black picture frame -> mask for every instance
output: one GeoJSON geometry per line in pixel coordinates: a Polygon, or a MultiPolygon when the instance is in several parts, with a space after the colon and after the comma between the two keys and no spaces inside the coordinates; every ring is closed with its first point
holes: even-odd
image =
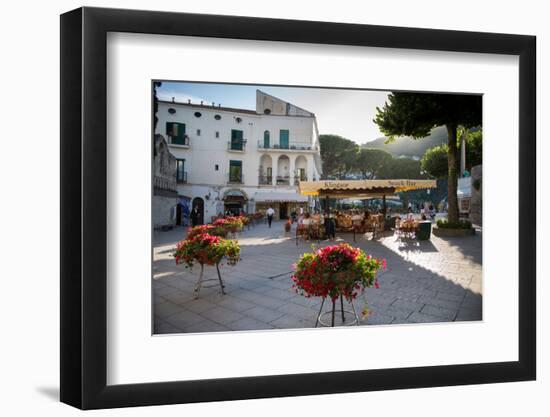
{"type": "Polygon", "coordinates": [[[536,376],[536,266],[536,38],[532,36],[408,28],[244,17],[94,8],[85,7],[61,15],[61,368],[61,401],[82,409],[89,409],[337,393],[534,380],[536,376]],[[107,386],[106,240],[107,236],[107,100],[106,48],[107,32],[120,32],[328,44],[514,55],[519,56],[519,294],[519,361],[507,362],[264,376],[107,386]]]}

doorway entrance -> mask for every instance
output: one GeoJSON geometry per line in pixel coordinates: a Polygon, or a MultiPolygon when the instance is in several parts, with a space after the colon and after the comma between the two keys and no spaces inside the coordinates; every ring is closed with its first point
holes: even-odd
{"type": "Polygon", "coordinates": [[[279,206],[279,216],[281,220],[285,220],[288,219],[288,203],[284,202],[286,203],[280,203],[279,206]]]}
{"type": "Polygon", "coordinates": [[[204,201],[203,199],[199,197],[195,197],[193,200],[192,205],[192,213],[197,206],[198,210],[198,215],[196,224],[199,225],[203,225],[204,223],[204,201]]]}

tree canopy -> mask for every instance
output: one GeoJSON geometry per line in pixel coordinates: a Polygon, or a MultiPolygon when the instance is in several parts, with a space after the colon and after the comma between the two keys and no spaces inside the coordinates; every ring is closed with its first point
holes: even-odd
{"type": "Polygon", "coordinates": [[[393,157],[389,152],[379,149],[361,148],[356,154],[353,166],[354,170],[360,173],[363,179],[373,179],[378,177],[382,169],[391,161],[393,157]]]}
{"type": "Polygon", "coordinates": [[[482,99],[481,95],[392,92],[381,110],[377,106],[377,113],[374,121],[385,135],[391,140],[399,136],[409,136],[415,139],[426,137],[434,127],[446,125],[448,139],[447,148],[448,196],[448,217],[450,222],[458,221],[457,176],[458,171],[457,162],[458,157],[457,130],[460,126],[467,129],[480,126],[482,122],[482,99]]]}
{"type": "Polygon", "coordinates": [[[323,162],[324,175],[344,179],[347,177],[360,175],[361,179],[417,179],[422,178],[420,161],[409,158],[405,158],[395,157],[385,150],[370,148],[361,148],[354,142],[336,135],[320,135],[321,147],[321,155],[323,162]]]}
{"type": "Polygon", "coordinates": [[[386,163],[381,169],[377,178],[382,179],[420,179],[424,177],[421,173],[421,165],[420,161],[405,157],[403,158],[393,158],[386,163]]]}
{"type": "MultiPolygon", "coordinates": [[[[447,157],[448,149],[448,145],[441,145],[428,149],[422,158],[421,162],[422,170],[432,177],[435,178],[446,178],[448,174],[447,163],[448,165],[447,157]]],[[[472,167],[482,163],[482,129],[467,132],[466,141],[466,169],[470,171],[472,167]]],[[[461,146],[459,141],[458,150],[459,154],[461,151],[461,146]]],[[[457,165],[459,161],[457,158],[457,165]]]]}
{"type": "Polygon", "coordinates": [[[351,168],[352,155],[356,153],[358,149],[358,145],[353,141],[337,135],[328,134],[319,136],[321,157],[323,164],[323,172],[325,176],[335,176],[342,179],[351,168]]]}
{"type": "Polygon", "coordinates": [[[391,139],[400,136],[409,136],[415,139],[423,138],[429,135],[432,129],[438,126],[451,126],[455,128],[461,126],[468,128],[480,126],[482,122],[482,98],[478,95],[425,93],[400,93],[391,93],[382,109],[377,107],[377,113],[374,121],[383,133],[391,139]]]}
{"type": "Polygon", "coordinates": [[[422,170],[432,177],[435,178],[446,178],[448,174],[448,145],[440,145],[435,147],[428,149],[424,155],[421,160],[421,166],[422,170]]]}
{"type": "Polygon", "coordinates": [[[468,132],[466,139],[466,166],[470,171],[473,166],[482,164],[482,129],[477,130],[468,132]]]}

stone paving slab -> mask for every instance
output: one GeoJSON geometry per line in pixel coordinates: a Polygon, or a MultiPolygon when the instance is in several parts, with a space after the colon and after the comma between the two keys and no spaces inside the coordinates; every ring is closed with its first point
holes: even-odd
{"type": "MultiPolygon", "coordinates": [[[[262,224],[240,233],[238,237],[241,248],[242,260],[235,266],[220,265],[220,270],[224,281],[226,294],[222,296],[217,280],[216,268],[205,266],[204,279],[210,279],[201,290],[199,299],[195,299],[194,289],[200,269],[197,265],[191,269],[176,265],[172,256],[177,241],[185,237],[186,231],[182,228],[154,233],[153,291],[154,333],[158,334],[301,328],[314,328],[322,299],[318,298],[305,298],[291,290],[292,266],[302,253],[310,251],[312,243],[301,240],[297,246],[293,233],[284,233],[282,222],[276,222],[271,229],[262,224]]],[[[477,231],[475,236],[463,238],[440,238],[432,235],[429,242],[398,238],[390,232],[374,241],[370,235],[358,236],[355,243],[351,234],[340,234],[336,243],[346,241],[361,248],[373,256],[387,259],[388,269],[379,275],[380,289],[369,288],[355,302],[355,309],[360,314],[366,302],[372,314],[368,317],[360,320],[360,325],[374,325],[474,321],[482,319],[482,271],[481,232],[477,231]]],[[[329,311],[332,303],[324,302],[323,311],[329,311]]],[[[345,303],[344,309],[351,310],[349,304],[345,303]]],[[[335,243],[326,241],[319,246],[335,243]]]]}

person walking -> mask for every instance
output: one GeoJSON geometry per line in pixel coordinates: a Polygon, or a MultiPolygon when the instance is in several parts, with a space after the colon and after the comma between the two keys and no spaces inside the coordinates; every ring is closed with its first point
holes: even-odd
{"type": "Polygon", "coordinates": [[[335,224],[334,219],[329,216],[327,212],[324,217],[324,221],[325,233],[328,239],[333,240],[335,239],[335,224]]]}
{"type": "Polygon", "coordinates": [[[274,209],[270,206],[267,210],[266,213],[269,227],[270,229],[272,224],[273,218],[273,217],[275,213],[274,209]]]}
{"type": "Polygon", "coordinates": [[[194,227],[198,225],[200,220],[200,213],[198,207],[199,206],[195,206],[192,211],[190,215],[190,216],[192,227],[194,227]]]}

